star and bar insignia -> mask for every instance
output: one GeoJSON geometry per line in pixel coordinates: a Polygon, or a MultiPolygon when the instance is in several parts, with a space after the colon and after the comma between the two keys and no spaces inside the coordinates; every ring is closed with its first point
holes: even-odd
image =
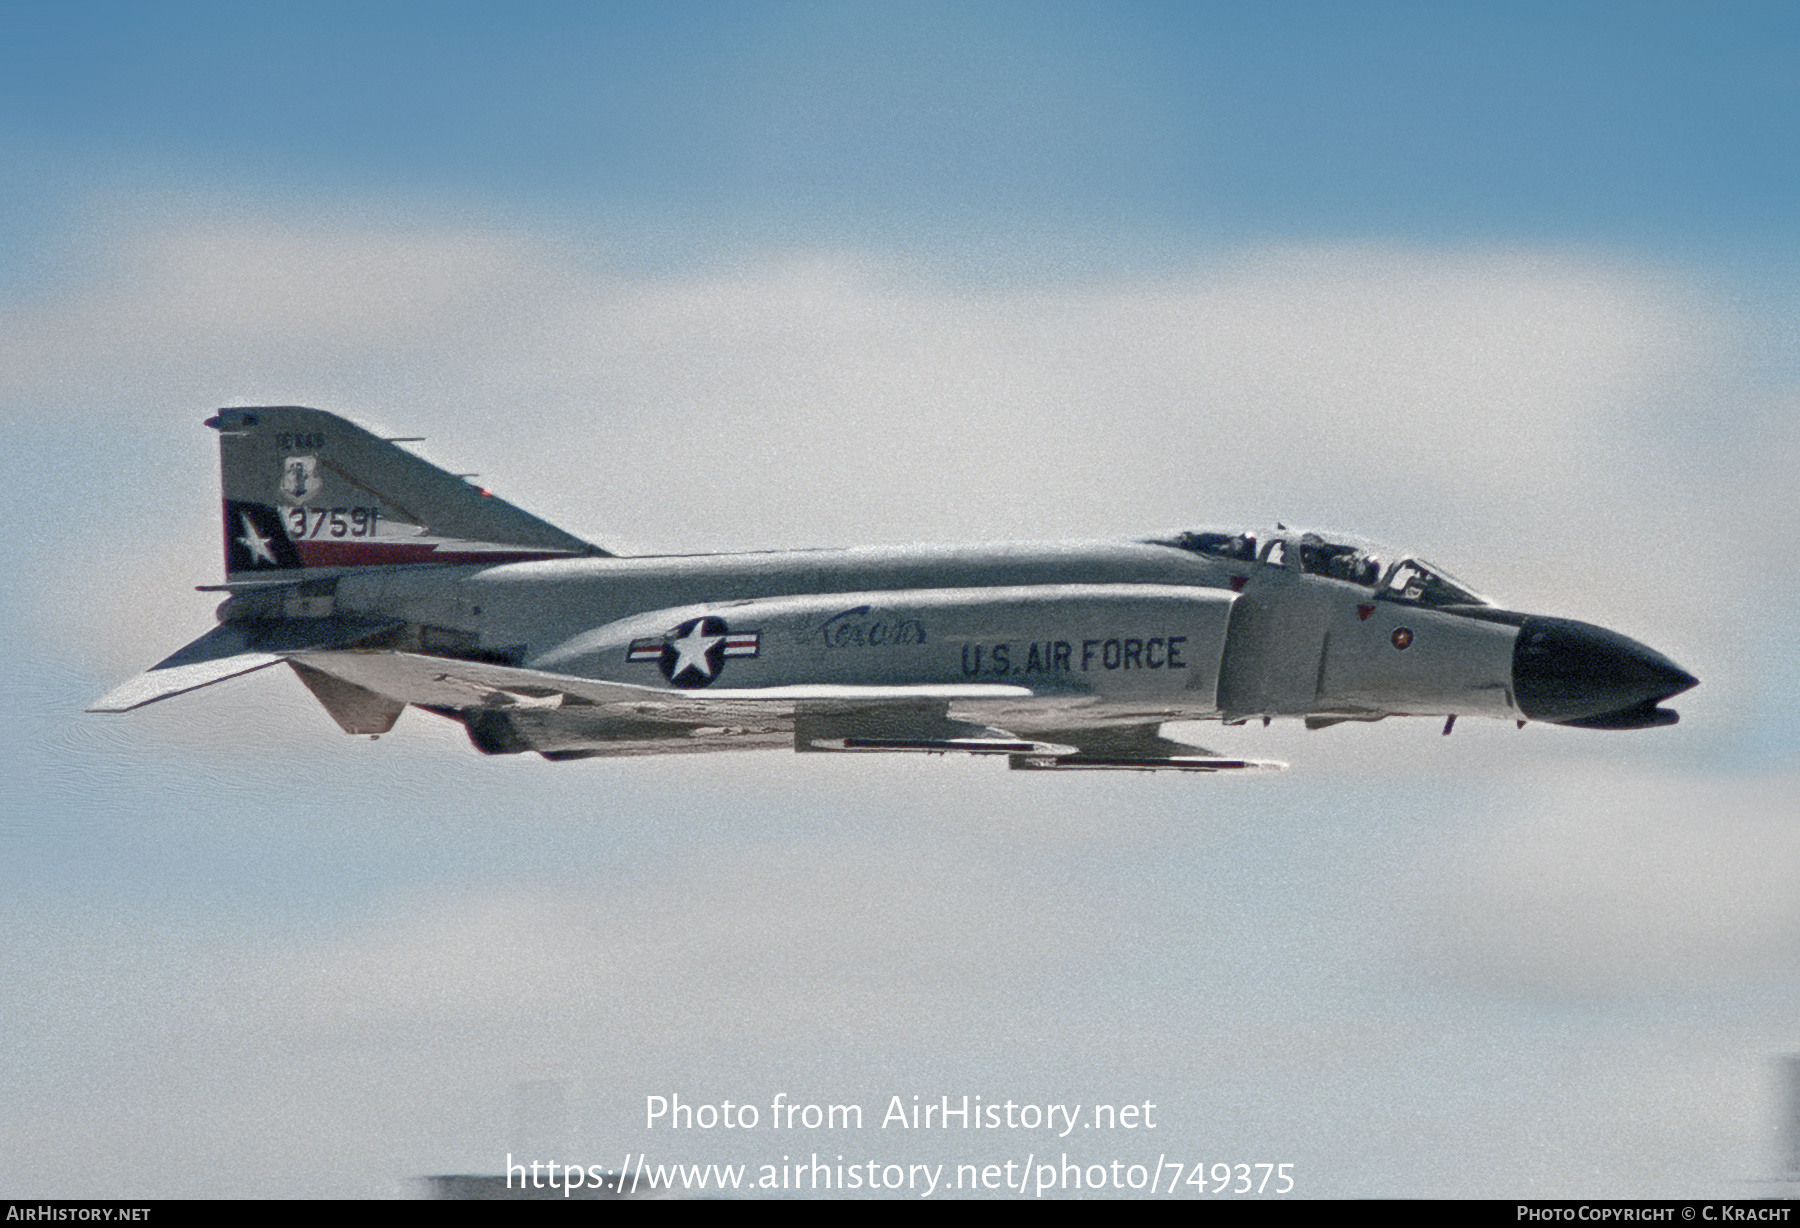
{"type": "Polygon", "coordinates": [[[717,678],[727,657],[757,657],[760,646],[760,631],[731,632],[723,619],[711,615],[686,621],[665,636],[640,638],[632,641],[626,654],[629,662],[657,662],[663,674],[673,686],[689,689],[706,686],[717,678]]]}

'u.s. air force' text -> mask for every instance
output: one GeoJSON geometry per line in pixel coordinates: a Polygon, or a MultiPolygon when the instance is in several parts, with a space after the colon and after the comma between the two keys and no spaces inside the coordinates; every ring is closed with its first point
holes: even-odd
{"type": "Polygon", "coordinates": [[[962,647],[962,671],[965,676],[999,676],[1062,672],[1090,672],[1094,670],[1140,670],[1187,669],[1183,654],[1187,636],[1159,636],[1034,642],[1027,644],[1004,642],[988,645],[970,644],[962,647]]]}

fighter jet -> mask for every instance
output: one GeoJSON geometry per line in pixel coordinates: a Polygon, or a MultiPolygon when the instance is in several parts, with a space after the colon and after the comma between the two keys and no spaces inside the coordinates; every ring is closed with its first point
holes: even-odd
{"type": "Polygon", "coordinates": [[[1612,731],[1673,725],[1678,714],[1659,705],[1698,681],[1666,657],[1620,634],[1581,622],[1505,610],[1417,555],[1346,535],[1290,529],[1176,531],[1139,540],[622,557],[575,537],[340,417],[308,407],[227,408],[206,421],[220,436],[225,580],[215,628],[101,699],[89,711],[123,712],[281,663],[290,668],[348,734],[380,736],[410,706],[460,723],[483,754],[534,752],[549,760],[775,747],[812,753],[945,752],[1005,756],[1015,770],[1243,770],[1284,765],[1217,753],[1163,736],[1165,722],[1301,719],[1311,728],[1398,716],[1478,716],[1612,731]]]}

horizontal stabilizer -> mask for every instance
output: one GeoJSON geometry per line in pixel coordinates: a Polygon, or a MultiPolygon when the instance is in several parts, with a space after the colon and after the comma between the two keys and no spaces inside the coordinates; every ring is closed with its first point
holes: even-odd
{"type": "Polygon", "coordinates": [[[157,667],[140,674],[104,695],[85,711],[96,713],[115,713],[127,711],[261,669],[279,662],[282,658],[276,654],[249,652],[183,665],[157,667]]]}
{"type": "Polygon", "coordinates": [[[400,625],[393,621],[333,617],[269,623],[244,621],[221,624],[144,672],[102,696],[86,711],[102,713],[124,712],[267,667],[283,659],[289,653],[356,642],[400,625]]]}

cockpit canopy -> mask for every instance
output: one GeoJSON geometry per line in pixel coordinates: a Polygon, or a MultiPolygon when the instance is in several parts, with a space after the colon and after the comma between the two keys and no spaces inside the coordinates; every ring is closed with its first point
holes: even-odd
{"type": "Polygon", "coordinates": [[[1430,606],[1473,605],[1491,605],[1488,599],[1472,591],[1446,573],[1415,558],[1408,558],[1399,562],[1387,577],[1378,597],[1430,606]]]}
{"type": "Polygon", "coordinates": [[[1167,539],[1156,539],[1153,544],[1168,545],[1206,555],[1240,561],[1256,561],[1258,557],[1258,540],[1255,534],[1246,532],[1234,533],[1199,531],[1186,531],[1167,539]]]}
{"type": "Polygon", "coordinates": [[[1273,532],[1197,530],[1151,539],[1151,543],[1173,547],[1224,561],[1294,567],[1306,574],[1322,576],[1371,590],[1376,599],[1427,606],[1484,605],[1492,603],[1438,568],[1398,550],[1358,537],[1279,528],[1273,532]]]}
{"type": "Polygon", "coordinates": [[[1309,532],[1300,535],[1296,543],[1301,569],[1306,574],[1321,575],[1371,588],[1376,587],[1382,577],[1383,557],[1371,544],[1342,541],[1328,541],[1318,534],[1309,532]]]}

